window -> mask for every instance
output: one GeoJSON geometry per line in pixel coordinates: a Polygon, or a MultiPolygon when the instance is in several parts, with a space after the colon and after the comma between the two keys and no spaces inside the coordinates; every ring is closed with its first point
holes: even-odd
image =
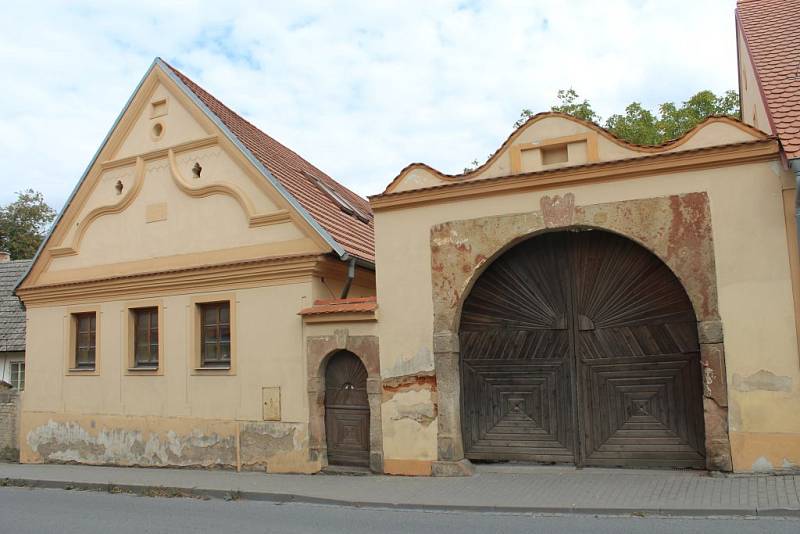
{"type": "Polygon", "coordinates": [[[201,368],[230,368],[231,362],[231,335],[230,304],[227,300],[223,302],[211,302],[198,304],[200,315],[200,362],[201,368]]]}
{"type": "Polygon", "coordinates": [[[76,369],[94,370],[96,361],[96,312],[74,314],[75,336],[75,359],[74,364],[76,369]]]}
{"type": "Polygon", "coordinates": [[[324,193],[339,206],[342,211],[347,214],[355,217],[362,222],[367,223],[371,220],[371,216],[357,208],[329,185],[325,183],[319,178],[308,173],[304,172],[305,175],[324,193]]]}
{"type": "Polygon", "coordinates": [[[131,310],[133,317],[133,326],[134,338],[133,342],[134,354],[134,368],[153,369],[158,368],[159,362],[159,328],[158,307],[149,307],[147,308],[140,308],[131,310]]]}
{"type": "Polygon", "coordinates": [[[11,374],[10,378],[12,387],[20,391],[24,390],[25,374],[25,363],[22,361],[13,361],[10,368],[11,374]]]}

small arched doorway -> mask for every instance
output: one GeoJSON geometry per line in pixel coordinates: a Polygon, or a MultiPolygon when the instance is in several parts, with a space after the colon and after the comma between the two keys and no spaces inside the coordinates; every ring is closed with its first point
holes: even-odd
{"type": "Polygon", "coordinates": [[[465,457],[478,460],[515,460],[595,466],[665,467],[704,468],[705,460],[701,375],[696,317],[682,284],[662,261],[639,245],[614,233],[594,230],[548,232],[517,245],[495,260],[476,282],[464,304],[460,324],[462,428],[465,457]]]}
{"type": "Polygon", "coordinates": [[[340,351],[330,357],[326,367],[325,380],[325,423],[328,463],[332,465],[362,466],[369,467],[370,444],[370,411],[367,393],[367,371],[358,357],[349,351],[340,351]]]}

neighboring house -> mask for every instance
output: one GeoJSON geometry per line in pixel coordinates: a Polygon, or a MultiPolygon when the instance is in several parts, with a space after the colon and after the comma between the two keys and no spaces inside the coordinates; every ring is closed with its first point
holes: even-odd
{"type": "MultiPolygon", "coordinates": [[[[795,318],[800,317],[800,257],[797,228],[800,223],[800,135],[800,42],[797,38],[796,28],[800,22],[800,0],[738,0],[736,12],[737,46],[742,117],[744,121],[779,138],[781,145],[781,172],[784,176],[782,198],[786,217],[794,217],[794,224],[787,223],[795,318]],[[789,173],[793,174],[792,180],[785,177],[789,173]]],[[[782,448],[791,443],[800,452],[800,442],[793,437],[800,433],[800,417],[796,411],[782,423],[782,427],[776,435],[762,435],[758,441],[764,449],[782,448]]],[[[796,367],[787,362],[787,366],[781,369],[776,376],[768,376],[764,389],[781,391],[792,399],[796,406],[800,404],[800,381],[796,375],[796,367]]],[[[771,426],[767,420],[754,413],[751,419],[759,426],[771,426]]],[[[800,322],[798,322],[798,338],[800,338],[800,322]]],[[[754,395],[776,395],[758,393],[754,395]]],[[[800,463],[795,459],[792,464],[800,463]]]]}
{"type": "Polygon", "coordinates": [[[8,383],[15,389],[20,390],[24,389],[25,379],[25,311],[20,301],[13,293],[16,285],[31,265],[31,260],[23,260],[11,261],[7,252],[0,252],[0,381],[8,383]]]}
{"type": "Polygon", "coordinates": [[[484,165],[466,174],[448,175],[419,163],[410,165],[367,203],[253,126],[166,63],[156,60],[112,129],[17,290],[28,310],[28,364],[20,447],[22,461],[159,466],[196,466],[310,473],[332,464],[367,466],[375,472],[411,475],[469,475],[472,461],[521,461],[600,466],[695,468],[742,472],[793,470],[800,464],[800,375],[797,333],[795,219],[790,205],[777,201],[794,193],[794,175],[784,167],[778,138],[734,119],[711,117],[682,137],[659,146],[636,146],[595,125],[560,113],[539,113],[513,132],[484,165]]]}
{"type": "MultiPolygon", "coordinates": [[[[739,0],[736,12],[737,44],[739,73],[739,87],[742,117],[745,122],[780,138],[782,150],[782,168],[794,173],[795,179],[793,184],[787,184],[782,195],[785,209],[794,213],[794,218],[800,222],[800,199],[798,195],[800,180],[800,47],[795,29],[800,22],[800,0],[739,0]]],[[[791,235],[790,244],[794,286],[795,313],[800,316],[800,256],[797,245],[798,236],[796,232],[791,235]]]]}

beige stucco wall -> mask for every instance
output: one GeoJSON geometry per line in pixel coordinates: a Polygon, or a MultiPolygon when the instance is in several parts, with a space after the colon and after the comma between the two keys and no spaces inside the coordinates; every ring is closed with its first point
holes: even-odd
{"type": "MultiPolygon", "coordinates": [[[[430,239],[432,226],[443,222],[538,210],[542,196],[573,193],[576,206],[667,196],[690,192],[707,192],[710,199],[720,315],[724,326],[734,468],[739,471],[779,468],[800,463],[800,376],[782,197],[785,175],[777,161],[597,183],[519,192],[378,211],[376,217],[377,287],[381,309],[380,333],[383,374],[425,372],[433,368],[433,316],[430,239]]],[[[436,458],[436,429],[412,429],[385,421],[386,432],[397,437],[385,443],[386,458],[436,458]]]]}
{"type": "Polygon", "coordinates": [[[739,77],[739,89],[741,104],[742,120],[747,123],[765,132],[773,133],[764,102],[760,91],[752,62],[748,53],[747,47],[741,31],[737,29],[737,42],[739,77]]]}
{"type": "Polygon", "coordinates": [[[127,315],[126,301],[100,302],[96,375],[81,376],[67,373],[66,349],[69,306],[28,309],[29,333],[28,394],[24,403],[22,461],[76,461],[149,465],[216,464],[235,467],[237,434],[255,425],[276,440],[290,436],[281,447],[264,446],[261,457],[241,460],[245,463],[265,463],[275,470],[308,470],[306,447],[307,408],[303,326],[296,312],[312,300],[312,286],[310,282],[197,294],[172,295],[160,298],[163,309],[162,353],[163,375],[137,375],[129,373],[123,326],[127,315]],[[215,295],[235,298],[235,375],[194,375],[194,361],[191,352],[193,329],[193,297],[215,295]],[[264,387],[280,387],[280,422],[262,422],[262,391],[264,387]],[[270,458],[277,453],[291,456],[290,464],[270,458]],[[163,460],[170,451],[176,458],[163,460]]]}

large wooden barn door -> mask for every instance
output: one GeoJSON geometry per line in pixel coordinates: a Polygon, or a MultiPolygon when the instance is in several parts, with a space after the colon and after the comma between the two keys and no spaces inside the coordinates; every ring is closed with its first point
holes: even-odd
{"type": "Polygon", "coordinates": [[[570,310],[570,284],[566,241],[558,234],[546,234],[511,250],[492,264],[476,283],[463,307],[460,329],[463,439],[467,457],[474,459],[503,459],[554,462],[575,462],[574,363],[571,358],[570,310]]]}
{"type": "Polygon", "coordinates": [[[346,350],[332,356],[326,368],[325,417],[328,464],[335,465],[369,466],[369,430],[370,412],[366,387],[367,371],[358,357],[346,350]]]}
{"type": "Polygon", "coordinates": [[[465,303],[461,318],[462,427],[466,457],[474,459],[575,463],[583,465],[662,467],[704,467],[704,450],[701,384],[696,324],[690,302],[678,280],[659,259],[635,243],[614,234],[598,231],[547,233],[516,246],[494,262],[478,280],[465,303]]]}

